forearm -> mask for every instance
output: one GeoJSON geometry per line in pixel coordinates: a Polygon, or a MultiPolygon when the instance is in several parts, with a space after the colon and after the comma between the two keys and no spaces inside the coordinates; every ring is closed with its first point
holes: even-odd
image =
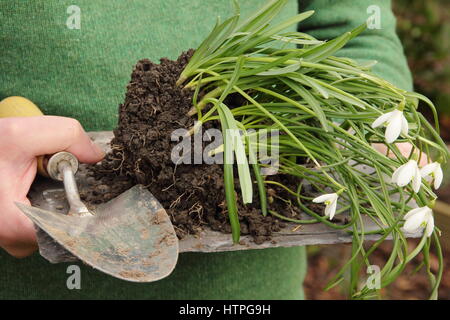
{"type": "Polygon", "coordinates": [[[380,29],[369,29],[353,40],[335,55],[344,56],[361,61],[377,60],[378,62],[373,69],[375,73],[403,89],[412,90],[412,79],[400,41],[396,33],[396,21],[391,9],[391,0],[338,0],[299,0],[299,8],[300,12],[307,10],[315,10],[315,14],[310,18],[302,22],[299,26],[299,31],[308,33],[322,40],[331,39],[364,23],[372,15],[366,11],[372,5],[380,7],[380,29]]]}

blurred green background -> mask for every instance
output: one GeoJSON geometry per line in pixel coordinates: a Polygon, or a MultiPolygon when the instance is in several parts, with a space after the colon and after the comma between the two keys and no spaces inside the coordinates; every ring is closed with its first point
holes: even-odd
{"type": "Polygon", "coordinates": [[[450,116],[450,0],[393,0],[394,11],[398,19],[398,32],[405,49],[409,64],[414,77],[415,90],[429,97],[436,105],[441,114],[445,114],[443,121],[450,116]]]}

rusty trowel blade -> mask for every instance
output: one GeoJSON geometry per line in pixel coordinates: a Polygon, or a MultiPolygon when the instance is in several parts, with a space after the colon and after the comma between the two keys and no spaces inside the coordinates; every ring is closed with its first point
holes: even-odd
{"type": "Polygon", "coordinates": [[[135,282],[152,282],[166,277],[174,270],[178,257],[178,240],[170,220],[165,210],[152,194],[145,189],[141,185],[137,185],[107,203],[96,208],[92,216],[79,217],[65,215],[17,203],[17,205],[33,222],[47,233],[57,242],[78,258],[94,268],[118,278],[135,282]]]}

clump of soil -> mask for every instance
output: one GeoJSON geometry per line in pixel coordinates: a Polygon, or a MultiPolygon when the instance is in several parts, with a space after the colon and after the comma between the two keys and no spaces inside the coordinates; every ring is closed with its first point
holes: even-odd
{"type": "MultiPolygon", "coordinates": [[[[179,76],[194,51],[184,52],[176,61],[163,58],[158,65],[146,59],[138,62],[133,71],[124,102],[119,108],[119,121],[111,144],[112,150],[101,163],[91,168],[92,182],[89,193],[82,194],[87,202],[96,204],[108,201],[136,184],[143,184],[161,203],[168,213],[180,238],[188,234],[197,234],[205,224],[216,231],[231,232],[225,200],[222,165],[196,165],[174,164],[171,159],[172,148],[179,142],[171,142],[171,135],[174,130],[182,128],[189,129],[194,125],[194,119],[186,114],[192,106],[193,91],[183,89],[175,84],[179,76]]],[[[239,204],[239,211],[242,234],[251,234],[257,243],[270,239],[272,232],[277,231],[284,225],[281,221],[271,216],[263,217],[260,208],[256,189],[254,203],[246,206],[239,204]]],[[[292,216],[298,214],[295,208],[283,203],[274,202],[271,207],[278,212],[290,212],[292,216]]],[[[285,191],[274,189],[270,191],[282,197],[289,198],[285,191]]],[[[213,126],[220,128],[219,123],[206,123],[204,130],[213,126]]],[[[240,190],[237,182],[236,191],[240,190]]]]}

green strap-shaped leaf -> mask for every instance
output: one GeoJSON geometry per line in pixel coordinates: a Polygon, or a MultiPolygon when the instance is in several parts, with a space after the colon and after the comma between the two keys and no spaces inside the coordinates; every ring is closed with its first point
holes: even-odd
{"type": "Polygon", "coordinates": [[[304,59],[310,62],[319,62],[324,59],[334,54],[343,47],[352,39],[362,32],[367,28],[367,24],[365,23],[350,32],[345,33],[342,35],[321,45],[315,47],[305,52],[302,56],[304,59]]]}
{"type": "Polygon", "coordinates": [[[320,122],[323,128],[326,132],[330,131],[330,127],[328,125],[326,116],[322,109],[319,101],[307,90],[302,86],[288,79],[280,79],[285,83],[304,99],[311,108],[312,108],[320,122]]]}

